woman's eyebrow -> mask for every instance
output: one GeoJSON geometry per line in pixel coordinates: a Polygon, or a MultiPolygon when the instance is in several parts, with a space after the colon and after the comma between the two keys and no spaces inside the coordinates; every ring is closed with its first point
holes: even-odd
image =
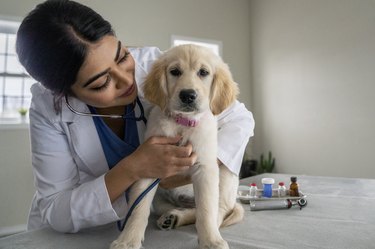
{"type": "Polygon", "coordinates": [[[108,68],[102,72],[95,75],[88,80],[83,86],[84,88],[86,87],[96,80],[109,72],[110,68],[108,68]]]}
{"type": "MultiPolygon", "coordinates": [[[[110,68],[108,68],[102,72],[99,73],[95,75],[88,79],[88,80],[83,86],[83,87],[87,87],[89,85],[97,79],[109,72],[110,68]]],[[[121,41],[118,41],[118,44],[114,60],[115,62],[119,59],[121,48],[121,41]]]]}
{"type": "Polygon", "coordinates": [[[118,41],[118,45],[116,55],[114,60],[115,62],[119,59],[121,48],[121,41],[118,41]]]}

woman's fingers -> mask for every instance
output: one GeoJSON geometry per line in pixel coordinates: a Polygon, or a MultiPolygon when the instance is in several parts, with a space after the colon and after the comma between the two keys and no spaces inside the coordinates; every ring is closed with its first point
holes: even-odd
{"type": "Polygon", "coordinates": [[[192,145],[189,143],[183,146],[178,146],[178,145],[182,138],[180,135],[175,137],[152,137],[139,147],[133,155],[135,158],[134,162],[138,165],[137,169],[138,173],[141,178],[152,177],[163,178],[184,172],[194,165],[197,159],[196,153],[194,153],[192,145]]]}
{"type": "Polygon", "coordinates": [[[180,141],[181,141],[182,137],[181,136],[178,136],[174,137],[150,137],[148,141],[152,144],[167,145],[171,145],[167,147],[165,147],[165,149],[169,149],[172,155],[172,156],[181,157],[189,157],[191,154],[193,150],[192,146],[190,142],[183,146],[177,146],[180,141]]]}
{"type": "Polygon", "coordinates": [[[197,157],[196,153],[192,152],[188,157],[174,157],[173,162],[174,165],[178,167],[182,167],[187,166],[189,167],[194,165],[197,159],[197,157]]]}
{"type": "Polygon", "coordinates": [[[176,156],[179,157],[188,157],[192,154],[193,150],[192,146],[189,142],[187,145],[183,146],[178,146],[176,149],[176,156]]]}

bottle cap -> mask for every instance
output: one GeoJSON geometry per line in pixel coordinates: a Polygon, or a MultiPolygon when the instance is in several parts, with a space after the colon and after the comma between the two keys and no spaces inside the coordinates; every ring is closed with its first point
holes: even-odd
{"type": "Polygon", "coordinates": [[[279,182],[279,186],[284,186],[285,185],[284,182],[279,182]]]}
{"type": "Polygon", "coordinates": [[[291,176],[291,182],[296,182],[297,181],[297,177],[293,176],[292,178],[291,176]]]}
{"type": "Polygon", "coordinates": [[[272,178],[262,178],[261,182],[263,183],[261,184],[274,184],[275,182],[276,181],[272,178]]]}
{"type": "Polygon", "coordinates": [[[256,183],[251,183],[250,186],[257,186],[256,183]]]}

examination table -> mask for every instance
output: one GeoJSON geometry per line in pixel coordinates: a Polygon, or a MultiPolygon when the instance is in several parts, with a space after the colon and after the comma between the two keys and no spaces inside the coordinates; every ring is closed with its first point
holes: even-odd
{"type": "MultiPolygon", "coordinates": [[[[324,177],[297,175],[300,190],[307,196],[308,205],[301,210],[297,207],[279,210],[250,211],[249,204],[243,204],[245,211],[245,219],[241,223],[221,229],[221,234],[228,242],[232,249],[275,249],[280,248],[297,249],[311,248],[364,249],[375,248],[375,179],[342,178],[338,177],[324,177]]],[[[120,234],[115,223],[114,223],[99,227],[84,230],[76,234],[66,234],[58,233],[50,229],[44,229],[17,234],[0,239],[0,249],[100,249],[109,248],[110,243],[120,234]]],[[[191,225],[168,231],[162,231],[158,229],[155,223],[157,217],[151,215],[145,236],[144,249],[190,249],[197,248],[197,237],[195,227],[191,225]]],[[[268,177],[274,178],[276,183],[282,181],[289,185],[291,175],[279,174],[263,174],[240,180],[240,184],[245,185],[254,182],[261,186],[261,178],[268,177]]]]}

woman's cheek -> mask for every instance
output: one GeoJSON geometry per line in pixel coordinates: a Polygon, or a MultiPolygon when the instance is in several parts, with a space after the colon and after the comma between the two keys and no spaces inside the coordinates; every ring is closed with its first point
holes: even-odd
{"type": "Polygon", "coordinates": [[[95,102],[99,105],[101,105],[98,107],[109,107],[112,103],[114,99],[114,98],[113,94],[103,94],[96,97],[95,102]]]}
{"type": "Polygon", "coordinates": [[[113,98],[112,94],[100,92],[100,93],[91,94],[90,96],[86,96],[86,98],[82,99],[81,100],[87,104],[96,107],[108,107],[108,105],[110,105],[113,98]]]}

